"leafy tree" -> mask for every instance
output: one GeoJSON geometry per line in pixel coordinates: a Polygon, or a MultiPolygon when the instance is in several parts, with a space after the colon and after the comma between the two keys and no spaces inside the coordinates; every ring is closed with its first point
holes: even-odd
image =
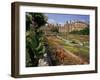
{"type": "Polygon", "coordinates": [[[51,30],[52,32],[59,33],[59,28],[57,27],[53,27],[51,30]]]}
{"type": "Polygon", "coordinates": [[[31,15],[28,13],[26,13],[26,30],[29,30],[32,23],[32,15],[31,15]]]}
{"type": "Polygon", "coordinates": [[[29,12],[31,13],[27,12],[26,15],[26,30],[27,30],[31,29],[29,28],[33,26],[33,28],[39,28],[47,23],[47,18],[44,14],[40,13],[33,13],[29,12]]]}
{"type": "Polygon", "coordinates": [[[40,28],[46,24],[47,18],[46,16],[45,18],[45,15],[41,13],[28,13],[26,16],[26,28],[27,26],[26,31],[26,43],[27,55],[29,55],[29,58],[25,61],[27,61],[27,65],[26,66],[37,66],[38,64],[38,60],[41,58],[43,58],[43,54],[45,53],[44,38],[44,34],[42,30],[40,28]],[[30,64],[31,62],[31,65],[30,64]]]}
{"type": "Polygon", "coordinates": [[[34,13],[33,15],[32,13],[33,21],[36,23],[37,27],[38,28],[39,28],[44,25],[46,24],[47,20],[47,18],[44,14],[40,13],[34,13]]]}
{"type": "Polygon", "coordinates": [[[75,30],[69,33],[74,34],[85,35],[89,35],[89,27],[87,27],[81,30],[75,30]]]}

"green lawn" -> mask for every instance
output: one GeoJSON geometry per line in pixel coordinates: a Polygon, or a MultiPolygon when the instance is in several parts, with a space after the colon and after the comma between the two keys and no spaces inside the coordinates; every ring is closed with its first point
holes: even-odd
{"type": "MultiPolygon", "coordinates": [[[[87,35],[81,35],[73,34],[69,34],[68,39],[69,43],[66,44],[65,41],[61,39],[59,42],[59,44],[63,46],[64,48],[77,55],[78,56],[79,56],[88,62],[89,60],[89,36],[87,35]]],[[[63,38],[65,39],[67,38],[63,35],[59,35],[63,38]]]]}
{"type": "Polygon", "coordinates": [[[60,34],[62,35],[58,35],[62,38],[57,38],[59,37],[55,38],[52,37],[52,41],[49,41],[49,44],[52,44],[52,46],[57,44],[57,45],[61,46],[67,50],[68,50],[74,54],[80,57],[87,62],[89,62],[89,36],[87,35],[81,35],[73,34],[69,34],[67,40],[66,37],[64,34],[60,34]]]}
{"type": "Polygon", "coordinates": [[[66,37],[66,34],[64,33],[60,33],[59,35],[64,38],[66,39],[66,38],[70,39],[68,40],[77,40],[81,42],[84,42],[89,41],[89,35],[84,35],[72,34],[68,34],[68,36],[66,37]]]}
{"type": "MultiPolygon", "coordinates": [[[[68,40],[71,41],[67,44],[62,40],[59,42],[61,46],[62,44],[64,48],[77,55],[84,59],[84,60],[89,61],[89,36],[87,35],[81,35],[73,34],[69,34],[68,36],[68,40]],[[79,44],[80,44],[80,45],[76,45],[79,44]],[[82,44],[82,47],[81,45],[82,44]]],[[[64,35],[60,35],[62,38],[66,39],[66,36],[64,35]]]]}

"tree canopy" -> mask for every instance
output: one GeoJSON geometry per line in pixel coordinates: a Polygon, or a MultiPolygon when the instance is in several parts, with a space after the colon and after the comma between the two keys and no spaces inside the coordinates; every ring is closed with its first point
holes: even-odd
{"type": "Polygon", "coordinates": [[[44,14],[40,13],[26,13],[26,30],[29,30],[31,28],[29,27],[39,28],[47,23],[47,18],[44,14]]]}

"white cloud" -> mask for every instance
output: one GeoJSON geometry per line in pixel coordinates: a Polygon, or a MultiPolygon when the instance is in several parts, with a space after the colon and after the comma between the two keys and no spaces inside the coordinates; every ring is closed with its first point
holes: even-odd
{"type": "Polygon", "coordinates": [[[53,25],[60,24],[62,26],[64,26],[64,23],[62,22],[57,22],[53,19],[48,19],[48,23],[55,24],[53,25]]]}
{"type": "Polygon", "coordinates": [[[48,19],[48,23],[51,23],[56,24],[56,21],[53,19],[48,19]]]}

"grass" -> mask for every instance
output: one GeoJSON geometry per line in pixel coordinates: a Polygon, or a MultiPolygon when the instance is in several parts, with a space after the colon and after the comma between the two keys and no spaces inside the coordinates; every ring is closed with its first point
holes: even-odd
{"type": "Polygon", "coordinates": [[[87,61],[89,60],[89,48],[85,47],[80,47],[67,45],[64,45],[64,48],[68,50],[78,56],[82,58],[87,61]]]}
{"type": "MultiPolygon", "coordinates": [[[[58,46],[57,45],[63,46],[63,47],[71,52],[76,55],[79,56],[87,61],[89,60],[89,48],[84,46],[81,46],[81,47],[77,45],[75,45],[73,44],[75,43],[71,43],[74,45],[67,44],[65,44],[65,42],[63,40],[51,38],[53,39],[50,41],[51,46],[56,46],[54,45],[58,46]]],[[[86,40],[86,39],[85,38],[85,40],[86,40]]],[[[77,41],[77,40],[76,39],[76,41],[77,41]]],[[[87,45],[88,45],[88,44],[87,43],[87,45]]]]}
{"type": "Polygon", "coordinates": [[[87,35],[79,35],[81,36],[75,35],[70,35],[71,40],[70,38],[70,40],[75,41],[71,43],[73,45],[68,44],[64,44],[66,43],[62,40],[58,38],[53,38],[52,36],[49,42],[50,45],[54,47],[59,46],[57,45],[61,46],[67,50],[68,50],[74,54],[80,57],[84,60],[88,62],[89,62],[89,48],[85,46],[89,46],[88,40],[89,42],[89,40],[87,35]],[[85,42],[84,46],[82,46],[76,45],[78,41],[82,42],[80,43],[85,42]]]}
{"type": "Polygon", "coordinates": [[[65,45],[64,48],[72,52],[73,53],[74,53],[78,52],[78,48],[75,48],[71,46],[67,45],[65,45]]]}
{"type": "MultiPolygon", "coordinates": [[[[68,39],[71,40],[76,40],[83,43],[84,42],[89,41],[89,35],[84,35],[72,34],[68,34],[68,39]]],[[[65,33],[61,33],[60,36],[66,39],[67,38],[65,33]]]]}

